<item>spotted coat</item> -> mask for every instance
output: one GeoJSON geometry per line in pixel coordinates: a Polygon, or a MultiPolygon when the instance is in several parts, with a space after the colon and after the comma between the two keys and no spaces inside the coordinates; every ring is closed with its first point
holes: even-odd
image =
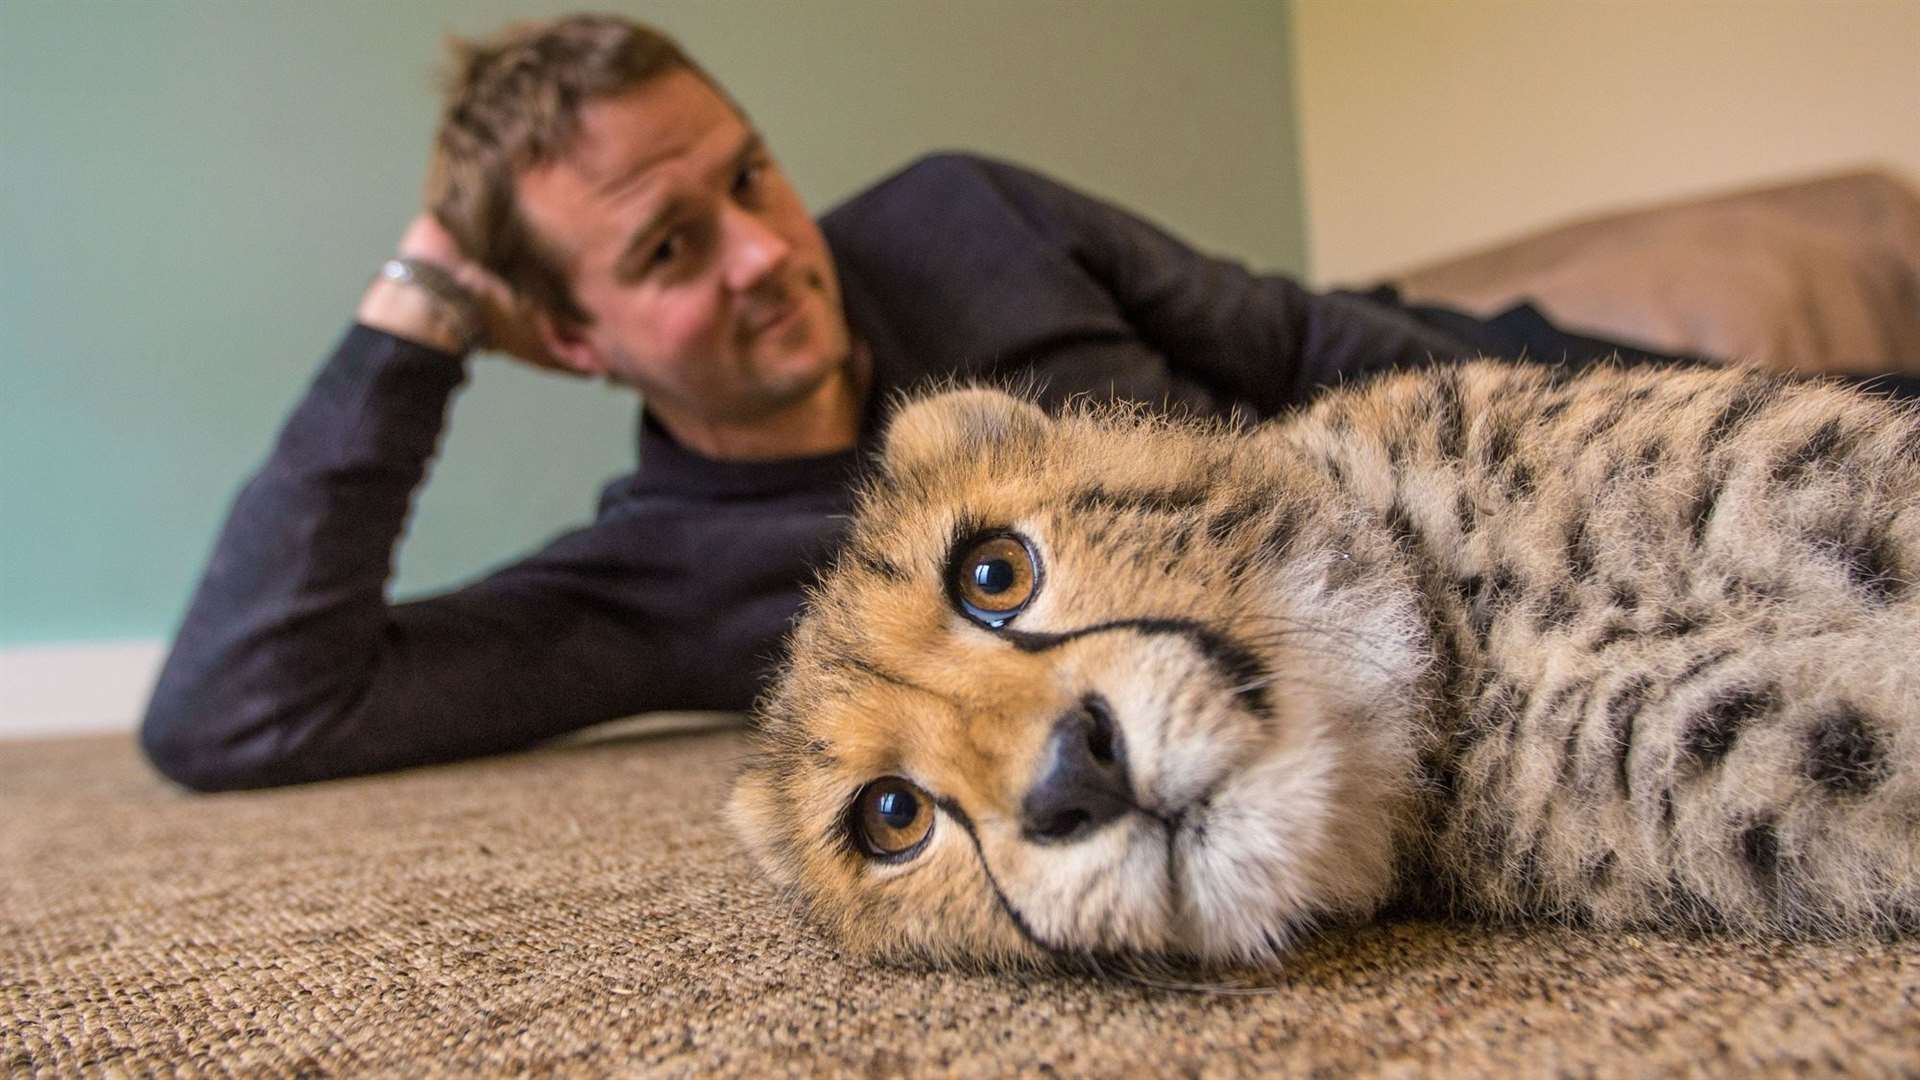
{"type": "Polygon", "coordinates": [[[1408,905],[1462,915],[1789,935],[1912,930],[1920,920],[1920,490],[1920,417],[1861,391],[1743,371],[1558,373],[1482,363],[1393,377],[1250,432],[1110,410],[1050,418],[1006,396],[971,390],[904,409],[843,557],[812,598],[783,677],[761,706],[762,754],[741,780],[733,815],[761,860],[850,942],[875,951],[1003,961],[1106,954],[1173,953],[1236,961],[1276,958],[1305,926],[1408,905]],[[1068,723],[1105,723],[1114,812],[1070,835],[1035,826],[1031,811],[1068,723]],[[1033,557],[1032,597],[1001,623],[985,623],[956,602],[956,561],[977,536],[1013,535],[1033,557]],[[899,776],[930,805],[924,852],[882,864],[848,839],[849,806],[879,776],[899,776]]]}

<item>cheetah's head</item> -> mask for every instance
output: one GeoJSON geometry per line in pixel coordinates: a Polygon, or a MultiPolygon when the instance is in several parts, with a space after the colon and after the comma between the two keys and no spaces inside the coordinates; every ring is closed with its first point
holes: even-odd
{"type": "Polygon", "coordinates": [[[1113,410],[1055,418],[997,391],[966,390],[911,403],[897,417],[843,553],[810,598],[785,671],[760,706],[761,753],[737,784],[732,819],[764,866],[857,950],[885,955],[1012,963],[1092,955],[1170,954],[1218,962],[1270,960],[1313,918],[1372,907],[1386,890],[1411,767],[1406,729],[1418,667],[1416,615],[1370,566],[1388,566],[1330,498],[1327,485],[1278,434],[1175,424],[1113,410]]]}

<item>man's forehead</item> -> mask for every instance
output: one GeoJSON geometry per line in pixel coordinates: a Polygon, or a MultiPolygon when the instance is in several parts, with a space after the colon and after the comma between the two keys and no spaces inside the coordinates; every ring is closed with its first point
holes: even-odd
{"type": "Polygon", "coordinates": [[[567,210],[644,198],[649,191],[671,185],[678,178],[696,179],[713,166],[726,162],[753,135],[733,107],[697,74],[683,70],[667,73],[625,92],[586,103],[581,109],[579,134],[560,159],[521,173],[515,185],[524,211],[539,230],[557,239],[573,231],[566,226],[585,223],[567,210]]]}
{"type": "Polygon", "coordinates": [[[589,102],[582,108],[580,136],[565,160],[585,179],[607,194],[639,182],[661,167],[716,146],[728,154],[747,131],[736,112],[706,82],[690,72],[676,70],[617,96],[589,102]]]}

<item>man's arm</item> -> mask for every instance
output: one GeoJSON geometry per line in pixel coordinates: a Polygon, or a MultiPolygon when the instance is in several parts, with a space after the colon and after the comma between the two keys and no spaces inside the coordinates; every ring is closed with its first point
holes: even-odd
{"type": "Polygon", "coordinates": [[[385,596],[395,542],[440,430],[441,418],[460,371],[452,358],[362,326],[347,336],[289,420],[267,463],[239,493],[149,705],[141,740],[160,771],[191,787],[210,790],[270,786],[366,773],[510,750],[600,721],[662,708],[741,709],[750,704],[799,599],[799,582],[822,541],[807,529],[845,507],[805,506],[783,514],[780,500],[700,500],[619,492],[594,522],[462,589],[394,605],[385,596]]]}
{"type": "MultiPolygon", "coordinates": [[[[482,732],[462,745],[457,732],[432,730],[434,688],[408,685],[407,670],[420,668],[421,621],[443,617],[389,609],[384,594],[396,538],[440,432],[448,399],[465,374],[457,357],[360,325],[348,333],[286,424],[266,464],[244,485],[231,510],[159,680],[142,729],[143,744],[158,767],[179,781],[198,788],[255,786],[379,768],[504,745],[531,733],[482,732]],[[383,725],[372,713],[407,718],[383,725]]],[[[478,656],[440,657],[455,666],[447,674],[485,680],[478,656]]]]}
{"type": "MultiPolygon", "coordinates": [[[[472,330],[419,287],[377,278],[360,301],[359,324],[345,336],[281,431],[269,458],[235,500],[155,690],[142,729],[143,746],[163,773],[196,788],[254,787],[367,772],[499,751],[674,698],[672,688],[646,676],[639,623],[564,598],[583,589],[580,562],[596,559],[593,530],[465,589],[426,601],[390,606],[386,594],[397,538],[441,433],[449,400],[466,375],[462,349],[472,330]],[[610,675],[608,657],[627,657],[610,675]]],[[[448,267],[489,304],[483,310],[489,337],[523,360],[541,362],[504,291],[459,258],[444,230],[424,216],[408,229],[399,253],[448,267]]]]}
{"type": "MultiPolygon", "coordinates": [[[[1177,372],[1194,372],[1266,416],[1309,399],[1316,390],[1382,370],[1486,355],[1579,367],[1602,361],[1686,365],[1721,362],[1706,357],[1666,355],[1640,346],[1578,335],[1551,324],[1536,308],[1524,304],[1488,321],[1444,308],[1410,308],[1349,293],[1312,293],[1285,276],[1254,274],[1238,263],[1206,256],[1142,219],[1027,170],[991,160],[975,160],[1010,204],[1108,290],[1142,341],[1166,357],[1177,372]]],[[[1920,380],[1899,373],[1843,374],[1837,378],[1873,394],[1920,401],[1920,380]]]]}
{"type": "Polygon", "coordinates": [[[1307,400],[1316,389],[1371,372],[1457,358],[1473,351],[1467,344],[1402,313],[1348,294],[1315,294],[1286,276],[1254,274],[1238,263],[1203,255],[1143,219],[1024,169],[994,161],[972,159],[1007,202],[1050,244],[1057,246],[1106,290],[1144,343],[1167,358],[1175,369],[1202,378],[1218,392],[1253,405],[1262,417],[1307,400]]]}

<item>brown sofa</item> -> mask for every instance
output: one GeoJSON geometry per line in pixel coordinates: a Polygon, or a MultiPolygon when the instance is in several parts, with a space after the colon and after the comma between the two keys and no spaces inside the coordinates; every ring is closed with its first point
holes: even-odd
{"type": "Polygon", "coordinates": [[[1405,272],[1395,282],[1409,299],[1490,315],[1520,301],[1531,301],[1566,328],[1673,352],[1728,358],[1801,372],[1920,373],[1920,197],[1910,183],[1887,173],[1866,170],[1606,215],[1405,272]]]}

